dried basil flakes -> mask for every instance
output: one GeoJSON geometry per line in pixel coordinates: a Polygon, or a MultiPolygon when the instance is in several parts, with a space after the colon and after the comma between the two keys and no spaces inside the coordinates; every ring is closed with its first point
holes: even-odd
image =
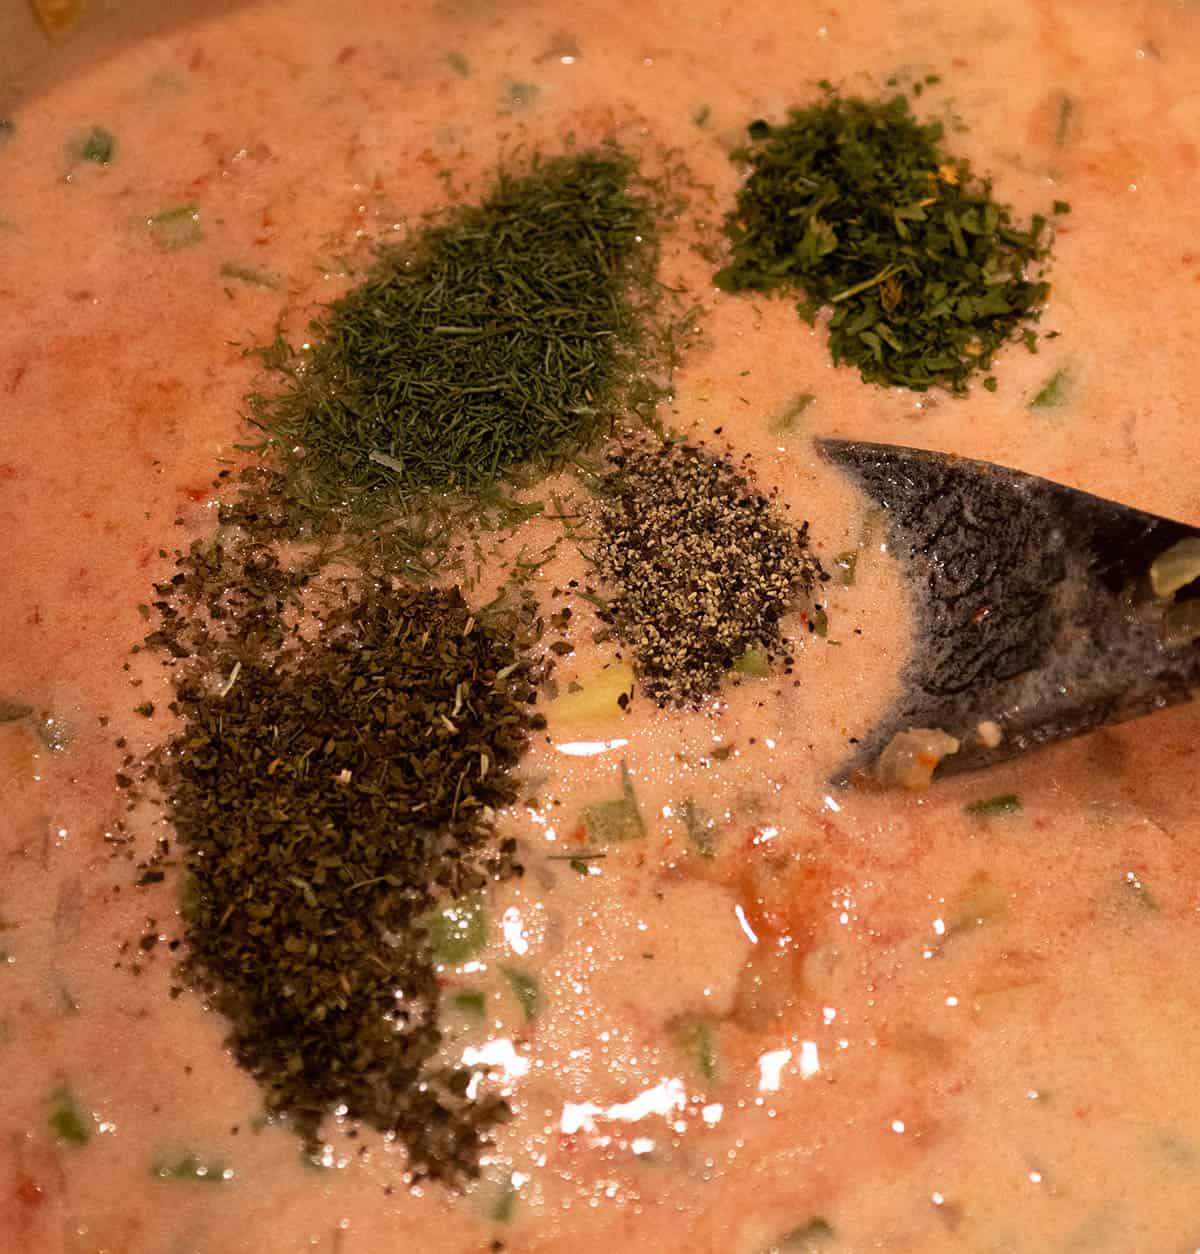
{"type": "Polygon", "coordinates": [[[436,961],[430,934],[439,905],[514,872],[515,842],[494,840],[493,812],[516,798],[512,768],[536,725],[526,616],[497,608],[474,615],[457,590],[318,578],[314,565],[286,569],[266,546],[250,540],[232,546],[193,544],[173,581],[159,585],[161,626],[148,639],[177,666],[175,711],[182,725],[152,764],[184,857],[185,975],[228,1020],[233,1055],[261,1084],[268,1112],[283,1117],[313,1148],[322,1119],[335,1109],[397,1136],[408,1149],[412,1174],[452,1179],[475,1173],[480,1145],[505,1108],[498,1098],[467,1099],[468,1072],[433,1064],[438,1045],[436,961]]]}

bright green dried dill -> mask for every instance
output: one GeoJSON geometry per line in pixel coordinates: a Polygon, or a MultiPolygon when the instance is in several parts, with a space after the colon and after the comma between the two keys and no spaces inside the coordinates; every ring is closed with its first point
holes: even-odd
{"type": "Polygon", "coordinates": [[[252,416],[274,436],[295,495],[318,511],[348,506],[375,513],[432,492],[484,490],[518,465],[552,466],[606,427],[632,400],[631,368],[650,347],[649,317],[657,295],[655,205],[628,155],[612,147],[535,161],[524,174],[501,173],[491,194],[479,205],[456,207],[400,245],[382,247],[364,281],[326,309],[311,328],[312,352],[295,353],[281,339],[263,353],[264,362],[281,375],[281,388],[251,396],[252,416]]]}
{"type": "Polygon", "coordinates": [[[1046,219],[1035,215],[1027,229],[1014,223],[1010,209],[993,199],[990,182],[975,177],[967,162],[945,151],[940,122],[918,123],[902,95],[879,101],[838,97],[829,91],[817,104],[791,112],[788,121],[776,127],[759,120],[749,127],[750,144],[732,154],[750,170],[725,227],[732,245],[731,262],[716,275],[715,282],[727,291],[801,292],[800,313],[811,322],[822,307],[830,310],[829,341],[834,363],[857,366],[866,381],[921,391],[935,385],[961,395],[975,372],[988,372],[997,349],[1016,337],[1034,347],[1033,325],[1050,289],[1047,282],[1026,277],[1026,269],[1047,255],[1046,219]]]}

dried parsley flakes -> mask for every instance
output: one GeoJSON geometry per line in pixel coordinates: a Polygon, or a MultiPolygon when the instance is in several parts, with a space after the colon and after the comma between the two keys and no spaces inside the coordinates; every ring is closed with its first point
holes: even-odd
{"type": "Polygon", "coordinates": [[[790,525],[732,463],[693,445],[674,440],[622,447],[610,455],[609,471],[598,483],[599,537],[593,552],[599,572],[617,591],[608,610],[620,638],[635,650],[642,687],[661,705],[691,705],[714,692],[734,666],[753,649],[769,657],[780,645],[779,620],[801,594],[811,591],[821,574],[819,563],[807,548],[807,527],[790,525]]]}
{"type": "Polygon", "coordinates": [[[976,178],[967,162],[945,151],[940,122],[918,123],[902,95],[879,101],[838,97],[828,90],[817,104],[790,112],[788,122],[777,126],[756,120],[749,129],[751,143],[732,154],[750,170],[725,227],[733,248],[730,262],[714,278],[727,291],[802,291],[799,312],[811,322],[822,307],[830,310],[829,341],[834,363],[857,366],[865,381],[922,391],[936,385],[961,395],[975,372],[990,370],[995,351],[1017,336],[1034,348],[1034,325],[1050,288],[1045,280],[1026,278],[1026,269],[1048,255],[1047,219],[1036,214],[1027,229],[1014,224],[1010,208],[993,200],[990,181],[976,178]]]}
{"type": "Polygon", "coordinates": [[[312,352],[296,354],[280,339],[262,355],[283,378],[282,390],[250,397],[254,419],[272,433],[297,497],[321,510],[348,505],[370,513],[430,492],[482,490],[522,463],[545,467],[585,443],[631,402],[635,366],[650,345],[648,319],[658,294],[655,208],[630,156],[614,147],[534,161],[526,174],[501,173],[492,193],[479,205],[456,207],[399,246],[384,246],[364,281],[328,308],[311,327],[312,352]]]}

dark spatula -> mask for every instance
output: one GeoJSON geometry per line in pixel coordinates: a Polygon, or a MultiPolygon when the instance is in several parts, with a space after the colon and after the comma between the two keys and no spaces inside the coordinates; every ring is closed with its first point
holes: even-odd
{"type": "MultiPolygon", "coordinates": [[[[906,447],[828,439],[816,442],[823,456],[846,471],[884,511],[891,551],[909,576],[916,631],[912,657],[902,676],[902,692],[890,711],[834,776],[841,783],[870,770],[895,734],[910,728],[941,729],[960,741],[960,750],[940,761],[939,775],[979,769],[1043,745],[1191,699],[1200,689],[1200,643],[1168,644],[1152,608],[1139,603],[1151,564],[1179,541],[1200,535],[1198,529],[1001,466],[906,447]]],[[[1179,601],[1200,594],[1200,581],[1178,591],[1179,601]]]]}

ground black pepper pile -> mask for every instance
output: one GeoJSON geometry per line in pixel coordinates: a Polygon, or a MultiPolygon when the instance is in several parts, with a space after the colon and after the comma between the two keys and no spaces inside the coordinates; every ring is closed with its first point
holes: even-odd
{"type": "Polygon", "coordinates": [[[312,1147],[322,1119],[341,1103],[351,1117],[396,1134],[408,1149],[412,1173],[452,1179],[475,1173],[481,1139],[505,1108],[497,1099],[466,1100],[467,1072],[430,1066],[440,1040],[436,1017],[438,990],[427,924],[435,904],[513,872],[513,842],[495,842],[491,811],[515,800],[517,786],[511,771],[535,725],[526,618],[516,609],[474,616],[458,592],[358,580],[322,583],[314,564],[285,569],[266,544],[241,539],[231,549],[198,542],[178,560],[178,575],[158,588],[161,626],[147,638],[177,666],[175,709],[184,723],[154,765],[184,859],[185,976],[228,1018],[234,1056],[263,1086],[268,1112],[285,1116],[312,1147]],[[318,641],[303,642],[316,626],[313,597],[321,603],[318,641]]]}
{"type": "Polygon", "coordinates": [[[643,689],[661,705],[691,705],[714,693],[737,660],[753,649],[769,654],[779,649],[781,616],[822,577],[818,561],[807,549],[807,525],[791,525],[732,463],[692,444],[672,441],[625,447],[611,454],[609,468],[598,486],[599,539],[593,554],[602,577],[617,590],[609,611],[620,638],[634,650],[643,689]]]}

